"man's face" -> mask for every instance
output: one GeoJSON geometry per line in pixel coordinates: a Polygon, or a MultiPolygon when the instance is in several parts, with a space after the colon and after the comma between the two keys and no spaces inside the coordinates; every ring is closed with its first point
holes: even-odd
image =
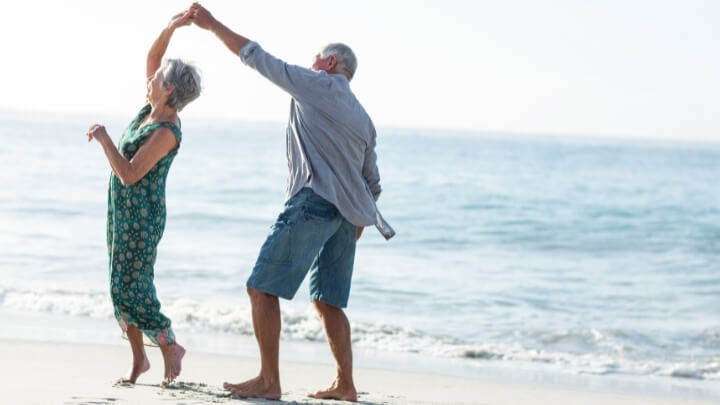
{"type": "Polygon", "coordinates": [[[335,61],[335,55],[330,55],[325,58],[323,58],[321,53],[316,54],[311,69],[315,71],[324,71],[329,72],[334,67],[335,61]]]}

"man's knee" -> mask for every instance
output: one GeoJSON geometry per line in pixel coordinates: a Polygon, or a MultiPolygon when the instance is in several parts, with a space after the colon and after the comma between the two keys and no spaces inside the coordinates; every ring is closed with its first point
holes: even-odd
{"type": "Polygon", "coordinates": [[[312,303],[317,312],[322,315],[322,314],[330,312],[342,311],[342,309],[340,308],[319,300],[313,300],[312,303]]]}
{"type": "Polygon", "coordinates": [[[259,300],[264,301],[270,299],[277,299],[276,295],[269,294],[251,287],[247,287],[247,292],[252,302],[253,301],[257,301],[259,300]]]}

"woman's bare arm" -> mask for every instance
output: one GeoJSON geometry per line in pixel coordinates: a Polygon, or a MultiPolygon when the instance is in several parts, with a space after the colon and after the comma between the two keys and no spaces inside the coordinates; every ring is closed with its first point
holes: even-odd
{"type": "Polygon", "coordinates": [[[169,23],[167,27],[163,29],[152,45],[147,55],[146,70],[146,78],[149,80],[161,65],[163,57],[166,51],[173,33],[177,28],[192,24],[193,14],[189,9],[174,16],[169,23]]]}
{"type": "Polygon", "coordinates": [[[94,139],[103,147],[104,152],[113,171],[120,180],[122,184],[127,186],[135,183],[141,179],[165,156],[177,147],[177,140],[170,129],[163,127],[155,129],[148,139],[140,148],[129,162],[118,150],[107,133],[105,127],[97,124],[90,127],[87,134],[88,138],[88,142],[94,139]]]}

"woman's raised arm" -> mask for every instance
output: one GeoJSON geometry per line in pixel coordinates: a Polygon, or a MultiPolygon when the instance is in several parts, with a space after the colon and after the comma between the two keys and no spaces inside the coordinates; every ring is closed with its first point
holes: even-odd
{"type": "Polygon", "coordinates": [[[177,28],[192,24],[193,14],[190,10],[186,10],[173,17],[166,28],[161,32],[152,45],[147,55],[146,72],[146,76],[147,80],[150,80],[162,63],[162,59],[166,51],[172,35],[177,28]]]}

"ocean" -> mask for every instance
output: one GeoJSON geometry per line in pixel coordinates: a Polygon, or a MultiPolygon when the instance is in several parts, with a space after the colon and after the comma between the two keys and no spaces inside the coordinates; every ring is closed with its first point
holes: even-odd
{"type": "MultiPolygon", "coordinates": [[[[461,375],[557,375],[556,380],[629,381],[720,398],[720,143],[546,136],[380,128],[377,151],[383,191],[378,206],[398,234],[388,242],[374,229],[368,228],[359,242],[348,314],[352,324],[353,344],[362,361],[395,367],[416,369],[416,363],[461,375]]],[[[109,295],[105,228],[109,167],[99,145],[86,142],[85,131],[95,120],[5,115],[0,120],[0,314],[5,326],[0,337],[123,344],[113,318],[109,295]]],[[[183,142],[167,180],[168,222],[159,250],[155,278],[164,313],[171,317],[180,342],[185,335],[196,349],[231,353],[241,341],[248,353],[255,353],[249,307],[244,285],[269,228],[283,206],[286,178],[284,123],[190,122],[184,123],[183,142]]],[[[323,331],[310,306],[306,282],[293,301],[282,301],[283,345],[310,358],[325,352],[323,331]]],[[[116,141],[127,122],[117,119],[104,122],[116,141]]]]}

